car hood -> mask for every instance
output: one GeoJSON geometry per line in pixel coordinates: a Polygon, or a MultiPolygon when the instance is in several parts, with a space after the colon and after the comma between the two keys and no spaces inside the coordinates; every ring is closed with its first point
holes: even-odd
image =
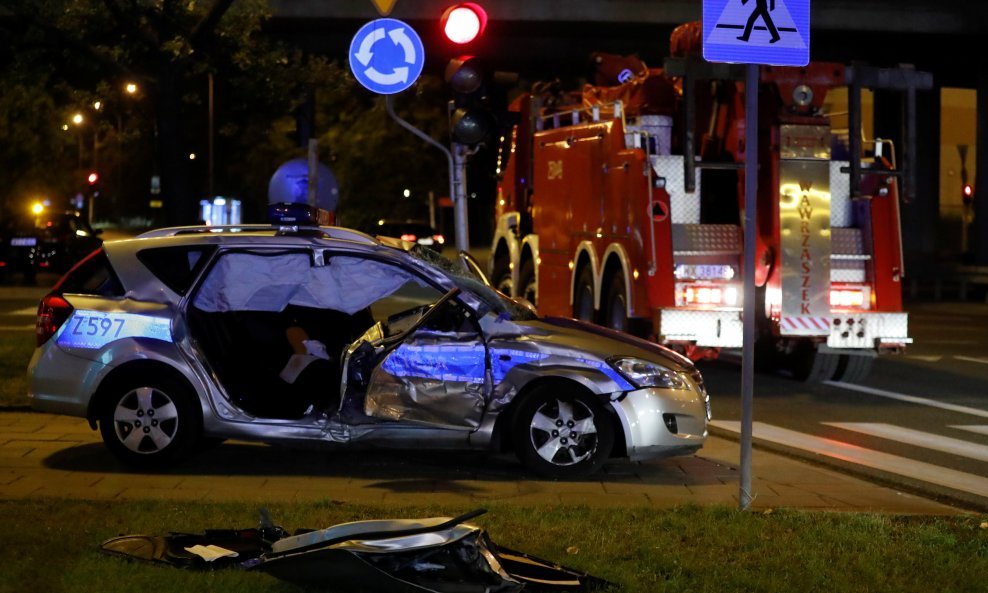
{"type": "Polygon", "coordinates": [[[544,343],[548,349],[562,349],[574,351],[604,360],[616,356],[636,357],[661,363],[672,371],[692,372],[694,365],[689,359],[663,346],[617,331],[573,319],[557,317],[545,317],[537,320],[515,322],[525,335],[524,340],[531,343],[544,343]]]}

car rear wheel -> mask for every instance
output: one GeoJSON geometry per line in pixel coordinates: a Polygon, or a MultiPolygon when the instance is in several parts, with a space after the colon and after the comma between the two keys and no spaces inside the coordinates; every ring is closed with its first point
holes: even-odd
{"type": "Polygon", "coordinates": [[[168,465],[188,454],[199,439],[201,429],[192,395],[187,388],[175,381],[164,379],[131,380],[115,386],[105,401],[99,423],[102,437],[109,450],[122,461],[136,467],[149,469],[168,465]]]}
{"type": "Polygon", "coordinates": [[[524,464],[538,474],[551,478],[578,478],[591,474],[600,468],[610,455],[614,440],[614,429],[602,406],[588,394],[556,386],[542,389],[530,395],[519,408],[514,429],[514,443],[518,457],[524,464]]]}

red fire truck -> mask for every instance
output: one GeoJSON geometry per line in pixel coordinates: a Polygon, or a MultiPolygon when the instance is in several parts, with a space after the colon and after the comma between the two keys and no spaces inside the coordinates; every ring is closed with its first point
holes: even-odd
{"type": "MultiPolygon", "coordinates": [[[[672,56],[661,70],[598,57],[598,84],[568,95],[543,84],[511,103],[518,121],[503,139],[498,165],[497,223],[489,262],[491,278],[503,292],[532,300],[542,314],[568,316],[651,337],[698,360],[742,347],[742,263],[745,151],[743,68],[699,60],[699,23],[691,23],[672,33],[672,56]],[[600,85],[608,70],[617,71],[622,84],[600,85]]],[[[910,341],[901,296],[903,269],[899,215],[900,185],[911,188],[908,142],[896,168],[896,147],[890,140],[861,140],[861,88],[901,89],[907,98],[904,119],[914,118],[915,91],[933,86],[928,73],[813,62],[806,68],[763,67],[761,71],[756,281],[758,304],[756,364],[788,370],[799,380],[862,380],[878,353],[902,350],[910,341]],[[823,107],[828,90],[847,88],[849,131],[836,129],[823,107]]]]}

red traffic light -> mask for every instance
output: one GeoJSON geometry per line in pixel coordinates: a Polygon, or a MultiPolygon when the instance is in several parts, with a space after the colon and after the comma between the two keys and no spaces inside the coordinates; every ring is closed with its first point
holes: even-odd
{"type": "Polygon", "coordinates": [[[962,200],[965,205],[970,205],[973,201],[974,193],[972,184],[965,183],[962,187],[962,200]]]}
{"type": "Polygon", "coordinates": [[[90,185],[94,185],[98,182],[99,178],[99,177],[98,173],[94,172],[92,172],[88,175],[87,180],[90,185]]]}
{"type": "Polygon", "coordinates": [[[487,22],[487,15],[485,10],[476,3],[460,3],[450,7],[443,13],[440,24],[446,38],[453,43],[463,45],[473,41],[482,34],[487,22]]]}

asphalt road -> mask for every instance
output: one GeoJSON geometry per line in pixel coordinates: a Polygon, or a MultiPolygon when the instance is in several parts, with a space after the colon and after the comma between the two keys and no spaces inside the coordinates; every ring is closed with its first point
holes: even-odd
{"type": "MultiPolygon", "coordinates": [[[[834,383],[812,385],[800,383],[782,375],[756,375],[754,412],[756,443],[847,469],[858,474],[964,500],[988,498],[988,303],[940,303],[909,304],[910,332],[915,341],[905,354],[879,358],[870,376],[860,384],[834,383]]],[[[712,397],[715,433],[736,439],[740,417],[740,366],[735,362],[719,360],[700,363],[712,397]]],[[[36,285],[20,285],[14,277],[0,284],[0,333],[33,331],[36,304],[56,278],[41,275],[36,285]]]]}
{"type": "MultiPolygon", "coordinates": [[[[801,384],[781,375],[756,374],[754,390],[754,435],[757,442],[901,484],[912,485],[964,499],[969,495],[988,496],[988,303],[940,303],[909,304],[911,345],[905,354],[878,358],[870,376],[859,384],[833,382],[814,385],[801,384]]],[[[716,431],[736,436],[741,415],[739,365],[721,361],[700,363],[711,394],[716,431]]]]}

